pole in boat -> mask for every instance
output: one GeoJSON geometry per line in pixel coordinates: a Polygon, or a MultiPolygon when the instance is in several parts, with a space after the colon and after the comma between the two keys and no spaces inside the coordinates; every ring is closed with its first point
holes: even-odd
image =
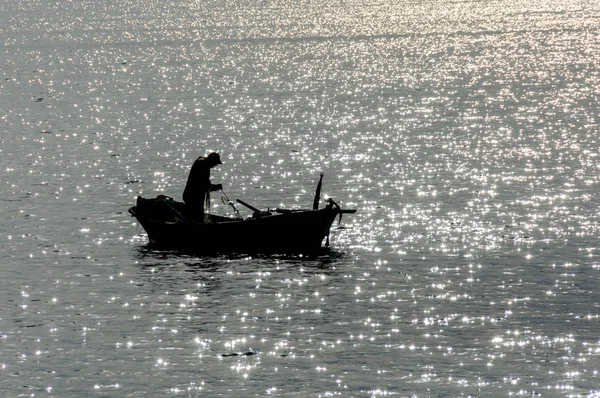
{"type": "MultiPolygon", "coordinates": [[[[236,216],[236,218],[243,219],[243,218],[237,209],[232,201],[230,201],[228,197],[222,189],[221,190],[222,194],[223,194],[225,199],[235,212],[236,216]]],[[[223,197],[222,200],[223,204],[224,203],[223,201],[223,197]]]]}
{"type": "Polygon", "coordinates": [[[256,212],[260,213],[261,211],[255,207],[247,203],[240,199],[236,199],[236,203],[237,202],[243,205],[248,208],[254,212],[256,212]]]}
{"type": "Polygon", "coordinates": [[[322,172],[320,175],[320,179],[317,186],[313,203],[313,210],[317,210],[319,205],[320,199],[321,190],[323,177],[324,176],[322,172]]]}

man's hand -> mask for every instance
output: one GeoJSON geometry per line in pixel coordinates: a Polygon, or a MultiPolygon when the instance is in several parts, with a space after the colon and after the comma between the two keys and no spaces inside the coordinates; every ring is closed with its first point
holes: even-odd
{"type": "Polygon", "coordinates": [[[216,185],[212,185],[211,190],[211,191],[215,192],[214,191],[222,190],[223,187],[222,184],[214,184],[216,185]]]}

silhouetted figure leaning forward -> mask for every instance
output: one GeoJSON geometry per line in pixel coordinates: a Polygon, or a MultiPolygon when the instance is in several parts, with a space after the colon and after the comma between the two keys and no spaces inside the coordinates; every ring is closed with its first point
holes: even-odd
{"type": "Polygon", "coordinates": [[[191,168],[183,195],[183,199],[186,205],[192,212],[194,219],[204,223],[204,206],[206,201],[208,208],[210,198],[209,193],[213,191],[222,190],[222,184],[217,184],[213,185],[210,180],[210,169],[222,163],[218,153],[213,152],[204,157],[200,157],[196,159],[191,168]]]}

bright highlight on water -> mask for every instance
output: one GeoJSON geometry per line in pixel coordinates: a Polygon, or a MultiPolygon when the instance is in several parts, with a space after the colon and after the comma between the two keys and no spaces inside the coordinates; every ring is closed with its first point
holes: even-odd
{"type": "MultiPolygon", "coordinates": [[[[281,2],[27,1],[13,0],[0,3],[0,95],[0,396],[182,396],[504,397],[508,396],[591,397],[599,396],[600,342],[598,279],[600,270],[598,197],[600,21],[597,1],[380,2],[336,1],[281,2]],[[139,197],[171,196],[179,202],[194,158],[217,151],[226,162],[212,172],[231,200],[212,199],[210,215],[235,217],[229,202],[238,198],[258,209],[310,209],[319,173],[325,174],[321,197],[358,212],[332,225],[330,252],[322,255],[201,255],[149,248],[146,232],[127,211],[139,197]]],[[[237,206],[244,217],[253,216],[246,206],[237,206]]]]}

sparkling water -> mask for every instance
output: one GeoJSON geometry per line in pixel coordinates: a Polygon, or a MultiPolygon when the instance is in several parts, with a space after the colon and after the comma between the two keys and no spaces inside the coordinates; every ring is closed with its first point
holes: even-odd
{"type": "MultiPolygon", "coordinates": [[[[130,1],[6,0],[0,4],[0,219],[0,396],[111,397],[381,396],[418,397],[499,396],[596,397],[600,395],[600,293],[599,184],[600,10],[596,1],[306,1],[130,1]],[[218,150],[224,163],[212,171],[212,183],[222,183],[229,199],[240,198],[258,208],[310,208],[320,172],[324,173],[323,195],[359,212],[333,225],[330,251],[316,257],[230,255],[206,257],[148,247],[145,232],[127,212],[137,196],[168,195],[180,200],[190,166],[196,157],[218,150]]],[[[231,208],[213,193],[211,213],[233,215],[231,208]]]]}

